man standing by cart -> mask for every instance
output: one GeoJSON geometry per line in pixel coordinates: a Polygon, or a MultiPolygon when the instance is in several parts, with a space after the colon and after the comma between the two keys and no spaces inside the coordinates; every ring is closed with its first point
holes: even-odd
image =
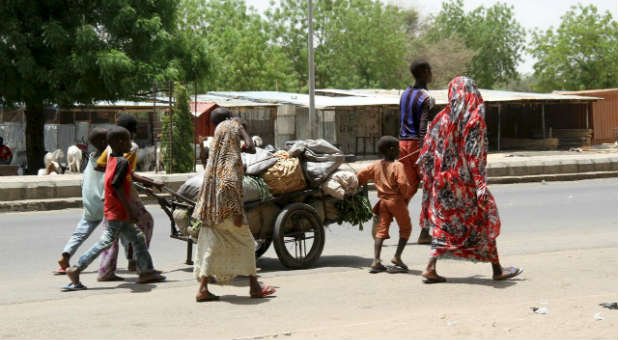
{"type": "MultiPolygon", "coordinates": [[[[420,181],[420,176],[416,163],[428,125],[432,121],[431,112],[435,102],[427,90],[427,84],[431,83],[432,79],[431,67],[427,61],[422,59],[415,59],[410,66],[410,71],[415,80],[414,85],[406,89],[402,95],[400,101],[400,118],[401,122],[399,139],[400,155],[399,160],[404,164],[404,168],[408,179],[413,189],[412,197],[418,188],[420,181]]],[[[418,239],[418,244],[427,244],[431,243],[431,237],[428,229],[422,229],[418,239]]]]}

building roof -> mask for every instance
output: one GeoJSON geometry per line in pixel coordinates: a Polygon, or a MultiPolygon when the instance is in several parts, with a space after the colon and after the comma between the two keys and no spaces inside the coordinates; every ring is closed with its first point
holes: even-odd
{"type": "MultiPolygon", "coordinates": [[[[316,109],[324,109],[340,107],[384,105],[399,105],[400,96],[403,90],[365,89],[346,90],[334,89],[322,89],[316,90],[315,103],[316,109]]],[[[480,89],[481,93],[485,101],[489,103],[514,102],[590,102],[603,99],[596,97],[550,93],[532,93],[492,90],[480,89]]],[[[229,92],[210,92],[209,95],[247,101],[275,104],[285,103],[309,107],[309,96],[305,94],[270,91],[231,91],[229,92]]],[[[437,105],[446,105],[448,100],[448,90],[429,90],[430,94],[434,97],[437,105]]]]}
{"type": "Polygon", "coordinates": [[[554,91],[552,92],[556,94],[575,95],[592,95],[616,92],[618,92],[618,88],[611,88],[607,89],[593,89],[589,90],[571,91],[554,91]]]}
{"type": "MultiPolygon", "coordinates": [[[[600,100],[603,98],[587,96],[553,93],[535,93],[480,89],[481,94],[485,102],[491,103],[506,102],[588,102],[600,100]]],[[[328,89],[322,89],[317,92],[324,93],[331,93],[336,95],[369,96],[391,96],[399,98],[404,90],[365,89],[346,90],[328,89]]],[[[448,101],[448,90],[445,89],[441,90],[428,90],[435,100],[437,105],[446,105],[448,101]]]]}
{"type": "MultiPolygon", "coordinates": [[[[278,103],[270,103],[254,101],[237,98],[226,96],[215,95],[213,92],[208,94],[202,94],[197,96],[197,102],[209,102],[214,103],[222,107],[263,107],[276,106],[278,103]]],[[[194,100],[193,95],[190,100],[194,100]]]]}

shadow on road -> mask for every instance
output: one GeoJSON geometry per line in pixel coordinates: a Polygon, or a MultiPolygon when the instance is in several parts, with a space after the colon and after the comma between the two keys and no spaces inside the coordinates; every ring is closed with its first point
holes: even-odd
{"type": "Polygon", "coordinates": [[[444,285],[453,284],[481,285],[487,286],[494,287],[492,288],[502,289],[510,287],[516,284],[520,281],[526,281],[522,278],[517,278],[500,281],[494,281],[493,279],[479,275],[472,275],[474,276],[467,277],[453,278],[447,277],[447,281],[444,285]]]}
{"type": "Polygon", "coordinates": [[[226,302],[237,305],[255,305],[268,302],[272,299],[277,297],[273,295],[267,297],[261,298],[250,298],[249,296],[227,295],[221,295],[219,302],[226,302]]]}
{"type": "Polygon", "coordinates": [[[127,289],[131,290],[131,293],[141,293],[150,292],[160,284],[162,283],[164,284],[168,282],[175,282],[175,280],[167,280],[163,282],[159,282],[158,284],[152,284],[153,283],[145,284],[139,284],[135,282],[131,282],[130,280],[124,280],[126,281],[114,287],[100,287],[88,288],[87,290],[95,291],[100,290],[110,290],[123,289],[127,289]]]}
{"type": "MultiPolygon", "coordinates": [[[[370,266],[372,262],[371,258],[349,255],[324,255],[311,267],[306,269],[325,268],[331,267],[336,268],[359,268],[359,269],[370,266]]],[[[262,257],[257,260],[257,266],[261,269],[258,273],[265,273],[277,271],[287,271],[291,270],[283,266],[277,258],[262,257]]]]}

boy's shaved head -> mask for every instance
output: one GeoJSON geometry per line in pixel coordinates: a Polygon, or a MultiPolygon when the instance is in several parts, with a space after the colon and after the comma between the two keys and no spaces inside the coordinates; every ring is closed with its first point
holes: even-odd
{"type": "Polygon", "coordinates": [[[102,138],[107,140],[107,130],[103,128],[94,128],[89,132],[88,137],[89,142],[92,143],[102,138]]]}
{"type": "Polygon", "coordinates": [[[399,140],[392,136],[383,136],[378,140],[377,145],[378,151],[383,155],[384,155],[387,160],[394,160],[398,158],[399,154],[399,140]]]}
{"type": "Polygon", "coordinates": [[[131,138],[130,133],[126,128],[119,126],[113,126],[107,133],[107,140],[114,153],[122,153],[127,152],[130,147],[130,142],[131,138]],[[128,145],[127,150],[122,149],[128,145]]]}
{"type": "Polygon", "coordinates": [[[129,131],[131,133],[135,134],[137,131],[137,127],[138,123],[136,118],[132,115],[128,114],[120,114],[117,119],[117,125],[123,127],[129,131]]]}
{"type": "Polygon", "coordinates": [[[424,59],[417,59],[412,62],[412,63],[410,67],[410,71],[413,76],[417,79],[425,77],[427,71],[431,71],[431,67],[429,63],[424,59]]]}

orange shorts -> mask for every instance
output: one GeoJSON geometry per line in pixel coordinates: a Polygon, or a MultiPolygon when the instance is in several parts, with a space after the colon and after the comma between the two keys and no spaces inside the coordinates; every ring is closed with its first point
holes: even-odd
{"type": "Polygon", "coordinates": [[[407,204],[403,199],[399,198],[400,199],[380,199],[373,210],[378,217],[379,221],[375,237],[383,239],[389,239],[389,227],[395,217],[399,227],[399,237],[402,239],[409,239],[412,230],[412,226],[407,204]]]}
{"type": "Polygon", "coordinates": [[[407,178],[414,191],[413,190],[412,198],[418,189],[420,182],[420,174],[417,167],[416,162],[418,158],[420,150],[419,149],[419,140],[400,140],[399,143],[400,154],[399,157],[401,163],[403,163],[407,178]],[[416,153],[408,157],[404,157],[415,152],[416,153]]]}

